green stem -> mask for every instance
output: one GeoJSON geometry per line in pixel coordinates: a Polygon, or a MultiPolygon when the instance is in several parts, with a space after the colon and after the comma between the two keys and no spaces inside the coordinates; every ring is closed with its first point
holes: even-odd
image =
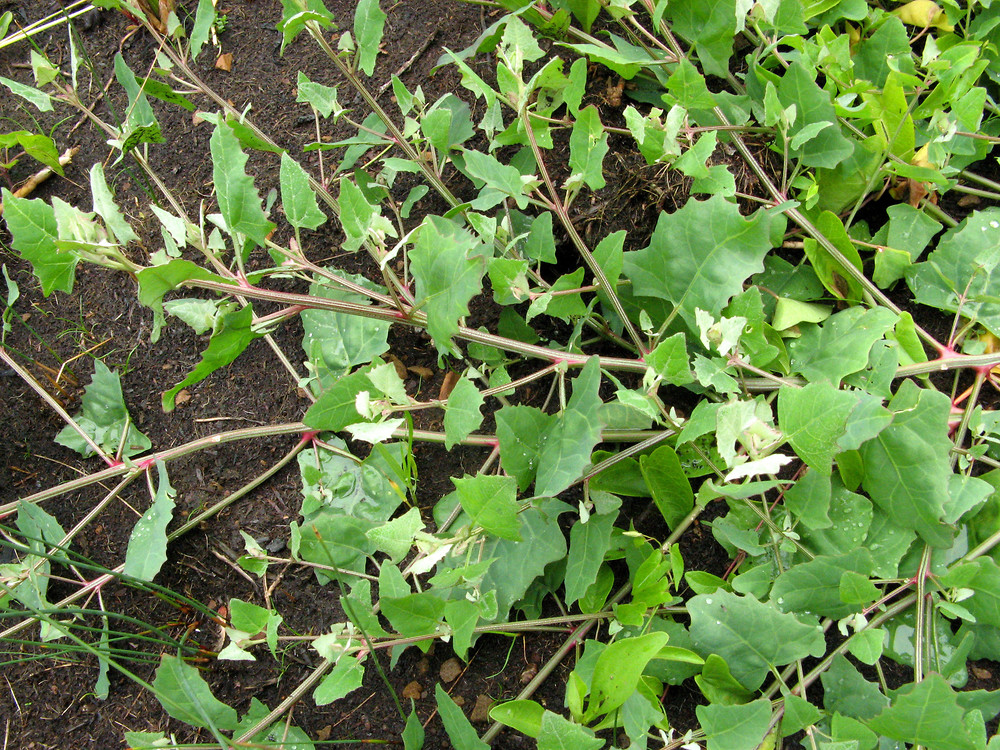
{"type": "Polygon", "coordinates": [[[615,311],[621,320],[638,353],[643,353],[647,351],[638,332],[627,315],[614,287],[576,229],[568,213],[566,205],[561,199],[545,164],[544,157],[535,138],[529,113],[526,106],[522,106],[519,111],[535,161],[538,166],[550,198],[552,209],[556,214],[577,250],[594,276],[599,287],[603,288],[615,311]]]}
{"type": "MultiPolygon", "coordinates": [[[[238,293],[249,298],[268,300],[289,306],[302,306],[307,308],[328,310],[391,322],[403,323],[420,328],[427,328],[427,316],[419,311],[414,311],[408,316],[395,309],[389,309],[292,293],[280,292],[249,286],[239,286],[210,280],[193,279],[183,282],[185,286],[207,289],[226,294],[238,293]]],[[[585,365],[591,355],[560,351],[530,344],[460,325],[456,337],[529,357],[576,367],[585,365]]],[[[647,367],[642,360],[600,356],[599,361],[604,369],[644,373],[647,367]]]]}

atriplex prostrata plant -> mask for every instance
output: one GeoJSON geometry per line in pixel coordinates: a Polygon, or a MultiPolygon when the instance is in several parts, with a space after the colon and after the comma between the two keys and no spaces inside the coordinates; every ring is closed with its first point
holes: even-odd
{"type": "MultiPolygon", "coordinates": [[[[299,76],[299,97],[321,120],[353,125],[358,135],[328,145],[322,181],[201,81],[187,65],[209,38],[214,6],[201,0],[189,34],[173,15],[155,78],[138,79],[119,56],[115,72],[131,103],[122,128],[98,120],[72,88],[56,82],[30,95],[79,107],[140,165],[161,137],[149,95],[194,110],[194,100],[213,103],[211,153],[218,212],[191,217],[150,168],[172,211],[156,207],[164,246],[143,259],[128,248],[136,233],[119,212],[99,164],[90,171],[94,211],[3,194],[14,247],[33,267],[44,292],[72,290],[75,266],[85,260],[133,274],[159,334],[167,312],[211,337],[198,367],[162,397],[169,412],[178,393],[234,361],[247,345],[293,315],[303,320],[304,373],[281,351],[280,360],[315,400],[300,423],[216,436],[215,440],[294,432],[303,486],[302,519],[291,526],[291,555],[338,589],[346,619],[309,641],[324,661],[287,701],[271,710],[256,704],[241,720],[180,657],[164,656],[152,687],[171,716],[236,741],[312,743],[304,733],[275,723],[302,695],[327,704],[355,689],[379,652],[446,638],[463,659],[480,635],[540,625],[541,601],[552,593],[575,625],[558,657],[577,651],[562,713],[530,700],[538,681],[492,711],[494,720],[538,739],[539,748],[604,746],[596,731],[620,727],[635,746],[753,748],[803,732],[812,747],[996,748],[983,728],[1000,710],[998,694],[963,690],[967,658],[1000,658],[1000,569],[991,554],[998,541],[998,419],[978,399],[984,383],[995,384],[1000,209],[985,209],[957,223],[935,201],[950,189],[998,199],[1000,185],[966,170],[996,142],[996,26],[988,9],[917,1],[890,12],[856,2],[783,0],[747,8],[734,1],[500,2],[509,11],[468,50],[443,53],[486,113],[474,123],[469,105],[451,93],[434,102],[393,79],[397,113],[380,106],[364,78],[374,72],[385,16],[376,0],[358,2],[352,28],[330,43],[335,20],[319,0],[284,0],[284,45],[305,32],[369,109],[360,114],[341,107],[336,90],[299,76]],[[573,221],[572,205],[603,186],[611,132],[631,138],[644,160],[691,177],[695,199],[660,217],[646,247],[617,230],[590,244],[573,221]],[[444,401],[416,402],[385,355],[390,325],[426,328],[441,358],[463,373],[444,401]],[[480,471],[454,479],[455,491],[436,503],[433,530],[412,503],[418,478],[411,445],[419,439],[492,448],[480,471]],[[332,215],[344,233],[343,250],[370,253],[378,273],[367,278],[316,265],[302,248],[332,215]],[[686,568],[677,542],[710,505],[712,534],[734,559],[725,578],[686,568]],[[607,126],[588,98],[588,58],[628,81],[623,129],[607,126]],[[278,213],[245,173],[246,148],[280,158],[280,202],[292,239],[273,241],[278,213]],[[665,687],[690,678],[704,694],[697,732],[672,734],[660,699],[665,687]],[[670,532],[655,540],[631,530],[622,497],[648,498],[670,532]],[[486,279],[499,312],[496,331],[469,328],[463,321],[486,279]],[[739,192],[730,165],[713,161],[720,142],[744,159],[763,195],[739,192]],[[857,218],[865,203],[885,189],[898,199],[875,232],[857,218]],[[929,307],[954,317],[948,338],[939,341],[913,321],[929,307]],[[427,407],[445,409],[443,434],[414,430],[409,415],[427,407]],[[543,341],[530,323],[544,315],[572,325],[566,341],[543,341]],[[415,203],[433,190],[450,207],[446,214],[411,218],[415,203]],[[525,384],[551,382],[545,409],[518,403],[525,384]],[[568,243],[581,262],[552,279],[556,241],[568,243]],[[889,689],[881,666],[887,658],[912,668],[912,680],[889,689]],[[701,398],[685,418],[670,406],[671,388],[684,388],[701,398]],[[750,132],[776,152],[778,168],[766,167],[745,140],[750,132]],[[735,35],[750,41],[743,74],[730,73],[735,35]],[[291,294],[267,286],[276,275],[300,278],[309,290],[291,294]],[[491,52],[496,83],[483,79],[466,61],[491,52]],[[496,399],[494,434],[480,430],[487,399],[496,399]],[[373,445],[362,460],[335,433],[373,445]],[[910,310],[900,310],[885,292],[909,289],[910,310]],[[558,164],[550,151],[568,135],[569,164],[558,164]],[[280,304],[279,312],[256,317],[256,300],[280,304]],[[418,186],[401,191],[401,173],[417,175],[418,186]],[[178,289],[209,291],[217,296],[174,297],[178,289]],[[871,666],[879,682],[867,681],[856,664],[871,666]],[[609,30],[590,28],[604,10],[609,30]],[[704,75],[728,85],[713,92],[704,75]]],[[[103,456],[110,468],[16,503],[20,560],[5,569],[9,598],[47,625],[45,635],[62,635],[41,581],[73,541],[41,508],[42,501],[85,483],[148,476],[152,499],[120,572],[150,582],[169,552],[169,459],[209,441],[147,455],[123,408],[97,408],[120,403],[113,373],[98,368],[82,414],[59,439],[103,456]]],[[[222,658],[251,659],[287,640],[274,607],[234,600],[222,658]]],[[[500,725],[479,736],[440,687],[437,707],[455,747],[481,747],[500,725]]],[[[265,577],[273,558],[248,536],[243,568],[265,577]]],[[[422,729],[411,710],[401,736],[407,748],[422,746],[422,729]]],[[[105,645],[80,641],[115,665],[105,645]]]]}

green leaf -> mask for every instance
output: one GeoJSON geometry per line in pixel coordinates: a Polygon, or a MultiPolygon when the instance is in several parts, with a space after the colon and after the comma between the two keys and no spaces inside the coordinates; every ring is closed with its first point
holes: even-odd
{"type": "Polygon", "coordinates": [[[872,279],[882,288],[886,288],[897,280],[905,277],[912,263],[923,251],[932,238],[941,229],[941,225],[925,213],[906,204],[898,204],[889,207],[887,211],[889,221],[884,242],[886,246],[884,250],[880,249],[875,253],[875,265],[872,279]]]}
{"type": "Polygon", "coordinates": [[[39,280],[44,295],[48,296],[53,291],[72,292],[75,276],[75,268],[80,259],[75,253],[59,251],[57,246],[58,230],[54,208],[40,199],[17,198],[4,187],[1,192],[6,224],[12,236],[12,246],[23,258],[31,263],[35,275],[39,280]]]}
{"type": "Polygon", "coordinates": [[[422,224],[417,241],[409,255],[416,286],[417,304],[427,310],[428,330],[439,352],[446,353],[451,349],[451,338],[458,330],[460,319],[468,313],[468,303],[481,289],[485,265],[482,255],[472,252],[481,250],[482,245],[472,234],[451,220],[436,216],[429,216],[422,224]]]}
{"type": "Polygon", "coordinates": [[[874,717],[888,702],[875,683],[867,681],[843,655],[837,654],[833,659],[828,670],[820,676],[824,690],[824,707],[831,713],[838,712],[846,716],[862,720],[874,717]]]}
{"type": "Polygon", "coordinates": [[[556,263],[555,242],[553,231],[553,218],[551,212],[543,212],[532,220],[530,227],[529,235],[525,241],[524,254],[532,260],[550,263],[556,263]]]}
{"type": "Polygon", "coordinates": [[[326,8],[321,0],[282,0],[283,11],[281,20],[278,25],[278,30],[284,35],[280,51],[282,55],[288,43],[296,38],[310,21],[318,23],[321,27],[328,28],[334,25],[332,14],[326,8]]]}
{"type": "Polygon", "coordinates": [[[530,285],[527,279],[528,260],[496,257],[490,260],[488,266],[488,271],[494,299],[499,305],[513,305],[525,300],[530,285]]]}
{"type": "Polygon", "coordinates": [[[512,477],[479,474],[452,480],[462,507],[474,522],[488,532],[501,538],[516,541],[522,541],[519,532],[518,505],[516,499],[516,480],[512,477]]]}
{"type": "Polygon", "coordinates": [[[826,382],[810,383],[802,389],[782,388],[778,393],[778,417],[781,430],[800,458],[809,466],[826,475],[831,475],[833,458],[840,452],[838,441],[845,435],[847,422],[858,399],[850,392],[839,390],[826,382]]]}
{"type": "Polygon", "coordinates": [[[522,72],[525,62],[533,62],[541,58],[544,54],[537,42],[530,28],[516,16],[512,15],[505,19],[504,29],[498,47],[498,53],[514,73],[518,74],[522,72]]]}
{"type": "Polygon", "coordinates": [[[984,557],[978,559],[974,562],[976,574],[967,585],[975,591],[974,596],[962,602],[976,618],[977,622],[987,626],[1000,627],[1000,567],[992,558],[984,557]]]}
{"type": "Polygon", "coordinates": [[[334,113],[338,115],[344,111],[338,101],[338,87],[329,87],[312,81],[300,70],[297,75],[297,81],[296,86],[297,90],[296,103],[307,103],[327,119],[334,113]]]}
{"type": "MultiPolygon", "coordinates": [[[[810,73],[802,63],[794,62],[785,72],[777,86],[780,101],[785,107],[795,103],[797,110],[796,123],[788,130],[787,137],[793,138],[812,123],[821,122],[837,122],[834,107],[829,93],[817,85],[814,73],[810,73]]],[[[838,124],[824,129],[796,150],[801,164],[810,167],[834,168],[854,153],[855,146],[853,142],[843,135],[838,124]]]]}
{"type": "Polygon", "coordinates": [[[686,57],[682,57],[678,65],[665,84],[665,88],[676,97],[679,103],[687,110],[706,109],[712,109],[715,105],[715,101],[711,92],[708,88],[704,77],[698,70],[686,57]]]}
{"type": "Polygon", "coordinates": [[[564,410],[551,421],[542,438],[539,451],[535,490],[537,496],[554,497],[571,485],[579,477],[589,462],[591,451],[601,438],[600,406],[602,402],[598,394],[601,378],[599,360],[595,357],[591,357],[573,382],[572,394],[564,410]]]}
{"type": "Polygon", "coordinates": [[[694,506],[694,494],[677,454],[669,445],[662,445],[650,454],[640,456],[639,461],[641,470],[655,504],[669,527],[673,529],[690,513],[694,506]]]}
{"type": "Polygon", "coordinates": [[[452,636],[451,646],[461,659],[468,661],[468,651],[470,647],[475,627],[480,618],[481,610],[481,603],[472,602],[465,599],[458,599],[446,601],[444,614],[447,625],[451,628],[452,636]]]}
{"type": "Polygon", "coordinates": [[[594,736],[593,730],[575,723],[547,709],[542,715],[538,737],[537,750],[597,750],[605,746],[605,741],[594,736]]]}
{"type": "Polygon", "coordinates": [[[489,750],[489,745],[479,739],[478,734],[464,714],[438,682],[435,686],[435,696],[438,709],[448,737],[456,750],[489,750]]]}
{"type": "Polygon", "coordinates": [[[750,275],[763,271],[763,259],[770,247],[767,215],[760,211],[748,220],[744,218],[737,207],[719,195],[704,201],[690,200],[679,210],[671,214],[661,213],[649,246],[641,250],[625,253],[625,274],[632,281],[635,294],[665,299],[674,304],[693,331],[697,331],[694,309],[699,308],[717,317],[733,296],[743,291],[743,283],[750,275]]]}
{"type": "Polygon", "coordinates": [[[566,0],[566,4],[574,16],[580,23],[584,30],[589,33],[593,23],[599,14],[601,6],[600,0],[566,0]]]}
{"type": "Polygon", "coordinates": [[[905,686],[895,693],[891,705],[866,723],[875,732],[889,738],[929,747],[935,750],[976,750],[977,744],[965,730],[964,712],[958,704],[955,693],[942,676],[932,672],[921,682],[905,686]]]}
{"type": "Polygon", "coordinates": [[[436,633],[444,619],[445,601],[430,590],[398,597],[382,597],[381,602],[383,612],[398,634],[404,637],[412,637],[436,633]]]}
{"type": "Polygon", "coordinates": [[[716,653],[725,660],[735,678],[749,690],[758,689],[770,669],[809,655],[820,656],[826,651],[822,630],[818,625],[808,625],[800,622],[794,615],[781,613],[771,605],[762,603],[750,596],[740,596],[720,590],[710,595],[697,595],[687,603],[691,617],[690,634],[699,652],[705,655],[716,653]]]}
{"type": "Polygon", "coordinates": [[[232,128],[225,124],[218,124],[209,140],[213,166],[213,178],[220,210],[230,233],[241,232],[260,246],[264,246],[266,237],[276,226],[267,219],[252,178],[244,171],[248,157],[242,151],[239,141],[232,128]]]}
{"type": "Polygon", "coordinates": [[[405,726],[401,735],[404,745],[404,750],[422,750],[425,737],[425,732],[411,700],[411,711],[407,716],[405,726]]]}
{"type": "Polygon", "coordinates": [[[855,549],[836,557],[821,555],[809,561],[792,566],[779,575],[771,589],[770,598],[783,612],[808,612],[835,619],[840,619],[861,610],[861,604],[844,602],[841,597],[841,579],[847,572],[868,576],[871,572],[872,562],[870,553],[864,549],[855,549]]]}
{"type": "Polygon", "coordinates": [[[525,193],[525,184],[520,173],[516,167],[503,164],[490,154],[472,150],[463,150],[463,156],[465,169],[470,176],[485,183],[488,188],[514,199],[519,209],[525,209],[528,204],[528,197],[525,193]]]}
{"type": "Polygon", "coordinates": [[[706,1],[692,0],[672,0],[667,7],[667,13],[673,21],[673,30],[692,43],[706,73],[722,77],[729,73],[729,59],[733,51],[733,39],[737,31],[737,3],[733,0],[710,0],[706,1]]]}
{"type": "Polygon", "coordinates": [[[214,730],[233,730],[238,723],[236,711],[215,698],[209,687],[196,668],[185,663],[181,658],[167,654],[163,654],[153,682],[154,695],[169,715],[191,726],[214,730]]]}
{"type": "Polygon", "coordinates": [[[354,402],[358,393],[371,387],[366,369],[361,369],[345,377],[339,379],[327,390],[322,393],[319,398],[309,409],[303,419],[306,425],[314,429],[335,432],[343,430],[346,426],[362,421],[354,402]]]}
{"type": "Polygon", "coordinates": [[[200,335],[214,328],[215,322],[221,309],[226,310],[230,309],[229,303],[198,298],[183,298],[166,301],[163,306],[168,315],[180,318],[186,324],[193,329],[196,334],[200,335]]]}
{"type": "MultiPolygon", "coordinates": [[[[95,360],[95,370],[90,384],[86,387],[82,402],[82,410],[75,418],[79,426],[108,454],[114,456],[121,446],[121,455],[129,457],[149,450],[152,442],[134,426],[126,407],[118,373],[109,369],[101,360],[95,360]]],[[[85,457],[94,455],[93,449],[73,428],[66,426],[56,437],[56,442],[78,452],[85,457]]]]}
{"type": "MultiPolygon", "coordinates": [[[[817,502],[818,508],[803,509],[798,502],[789,508],[803,520],[798,532],[805,547],[815,554],[837,556],[845,549],[852,549],[861,545],[872,523],[873,509],[871,501],[863,496],[847,490],[835,476],[832,481],[816,472],[809,471],[815,477],[816,487],[800,500],[817,502]],[[825,482],[826,497],[820,496],[825,482]]],[[[799,481],[799,485],[806,481],[808,475],[799,481]]]]}
{"type": "Polygon", "coordinates": [[[360,659],[344,655],[315,688],[312,697],[317,706],[327,705],[341,699],[361,686],[364,674],[364,667],[360,659]]]}
{"type": "Polygon", "coordinates": [[[578,113],[570,138],[570,167],[573,173],[580,173],[587,186],[594,190],[602,189],[606,184],[603,174],[603,160],[609,150],[607,133],[602,125],[598,111],[593,105],[589,105],[578,113]]]}
{"type": "MultiPolygon", "coordinates": [[[[315,750],[315,746],[306,733],[300,728],[280,720],[251,736],[247,741],[263,746],[277,746],[284,750],[315,750]]],[[[267,707],[256,698],[251,698],[251,705],[240,721],[234,732],[234,736],[242,736],[263,721],[270,713],[267,707]]],[[[152,748],[157,746],[151,739],[143,741],[130,742],[130,747],[152,748]]]]}
{"type": "Polygon", "coordinates": [[[573,318],[586,316],[588,312],[588,308],[580,293],[564,294],[555,294],[581,288],[585,271],[582,267],[574,272],[561,276],[544,293],[532,300],[526,314],[526,321],[529,322],[539,314],[544,313],[567,322],[572,322],[573,318]]]}
{"type": "Polygon", "coordinates": [[[697,717],[707,735],[707,750],[743,750],[760,747],[768,728],[771,716],[771,703],[763,698],[744,705],[713,705],[696,707],[697,717]]]}
{"type": "MultiPolygon", "coordinates": [[[[389,478],[372,463],[374,455],[360,463],[348,454],[346,444],[338,438],[330,438],[326,441],[336,450],[319,447],[311,451],[304,451],[297,456],[302,485],[302,499],[301,512],[306,522],[322,512],[331,512],[381,524],[386,522],[397,509],[402,499],[398,493],[394,492],[389,478]]],[[[378,537],[377,529],[372,529],[374,537],[378,537]]]]}
{"type": "Polygon", "coordinates": [[[547,711],[535,701],[521,699],[508,701],[494,706],[490,711],[490,717],[495,721],[510,727],[530,737],[537,738],[541,731],[543,716],[547,711]]]}
{"type": "Polygon", "coordinates": [[[908,34],[901,20],[893,16],[888,16],[875,30],[870,36],[863,37],[856,49],[852,49],[855,69],[854,73],[857,79],[871,81],[876,88],[884,88],[892,70],[913,74],[914,67],[908,34]]]}
{"type": "Polygon", "coordinates": [[[446,437],[445,445],[448,450],[463,440],[473,431],[479,428],[483,420],[481,409],[485,400],[471,380],[463,376],[458,382],[448,397],[445,411],[444,422],[446,437]]]}
{"type": "MultiPolygon", "coordinates": [[[[322,373],[321,365],[338,375],[345,369],[370,362],[389,349],[387,338],[390,327],[389,322],[348,313],[317,309],[307,309],[302,312],[303,334],[302,346],[309,360],[322,373]]],[[[363,305],[372,304],[369,298],[333,284],[315,283],[310,286],[309,295],[318,297],[363,305]]],[[[385,292],[382,288],[359,275],[341,274],[342,278],[377,292],[385,292]]]]}
{"type": "Polygon", "coordinates": [[[1000,209],[992,208],[983,211],[976,211],[955,229],[948,230],[925,262],[914,265],[907,274],[907,283],[915,295],[917,302],[950,312],[960,312],[963,316],[976,320],[996,335],[1000,335],[1000,274],[993,276],[1000,258],[1000,209]]]}
{"type": "Polygon", "coordinates": [[[556,518],[545,515],[535,508],[529,508],[520,514],[520,528],[521,542],[493,537],[484,542],[480,551],[482,559],[496,558],[484,576],[480,587],[482,591],[496,591],[499,618],[505,618],[512,605],[524,596],[530,585],[538,576],[542,575],[547,565],[566,556],[567,550],[565,538],[556,518]]]}
{"type": "Polygon", "coordinates": [[[326,221],[326,217],[319,208],[315,194],[310,186],[308,175],[302,167],[284,151],[281,155],[280,178],[282,205],[286,218],[291,225],[297,228],[306,228],[314,230],[326,221]]]}
{"type": "Polygon", "coordinates": [[[784,707],[784,714],[781,725],[781,732],[785,738],[804,729],[808,726],[816,724],[822,717],[822,712],[805,698],[783,691],[784,707]]]}
{"type": "Polygon", "coordinates": [[[166,530],[171,520],[176,492],[169,482],[165,466],[162,461],[156,461],[158,476],[156,492],[152,504],[135,525],[129,539],[124,565],[124,574],[144,581],[152,581],[167,558],[167,537],[166,530]]]}
{"type": "Polygon", "coordinates": [[[861,446],[864,469],[863,486],[873,501],[899,526],[916,531],[928,544],[937,547],[950,547],[954,531],[942,522],[949,496],[949,478],[951,474],[949,455],[952,446],[948,436],[948,421],[951,405],[947,394],[918,387],[914,382],[906,380],[888,405],[894,420],[874,438],[861,446]]]}
{"type": "Polygon", "coordinates": [[[259,338],[264,334],[254,332],[251,328],[253,313],[252,307],[248,305],[238,310],[220,315],[217,327],[210,340],[208,346],[202,354],[200,362],[182,381],[164,393],[162,399],[163,410],[168,412],[173,410],[175,397],[180,390],[204,379],[217,370],[230,364],[239,356],[254,339],[259,338]]]}
{"type": "Polygon", "coordinates": [[[626,80],[631,80],[644,68],[656,62],[645,49],[631,44],[616,36],[609,34],[616,48],[610,48],[606,44],[600,45],[586,43],[580,44],[562,44],[594,62],[605,65],[626,80]]]}
{"type": "Polygon", "coordinates": [[[210,0],[199,0],[194,22],[190,36],[190,53],[192,61],[196,59],[205,43],[209,40],[210,34],[216,19],[215,4],[210,0]]]}
{"type": "Polygon", "coordinates": [[[646,362],[652,370],[669,384],[681,386],[692,382],[692,378],[684,333],[678,332],[672,336],[659,342],[653,351],[646,355],[646,362]]]}
{"type": "Polygon", "coordinates": [[[47,94],[33,87],[28,86],[0,76],[0,83],[6,87],[14,94],[26,100],[36,107],[39,111],[43,112],[52,111],[53,107],[51,101],[51,97],[47,94]]]}
{"type": "Polygon", "coordinates": [[[698,687],[711,704],[736,705],[750,702],[753,698],[753,693],[745,689],[733,676],[726,662],[716,654],[711,654],[705,658],[700,674],[695,675],[694,679],[698,687]]]}
{"type": "MultiPolygon", "coordinates": [[[[808,238],[804,241],[804,250],[812,265],[814,271],[827,290],[837,298],[859,303],[862,296],[861,285],[843,267],[841,263],[833,258],[825,248],[820,246],[816,240],[808,238]]],[[[816,227],[857,270],[862,270],[862,262],[858,251],[839,217],[829,211],[823,211],[815,222],[816,227]]]]}
{"type": "Polygon", "coordinates": [[[114,197],[106,182],[102,163],[98,162],[92,166],[90,173],[90,182],[94,206],[94,211],[104,219],[105,224],[120,244],[124,245],[129,242],[138,240],[137,236],[120,212],[114,201],[114,197]]]}
{"type": "MultiPolygon", "coordinates": [[[[848,645],[849,652],[859,661],[870,666],[877,664],[883,654],[886,631],[882,629],[872,628],[858,632],[854,635],[848,645]]],[[[868,599],[869,603],[875,600],[882,593],[876,589],[876,593],[868,599]]]]}
{"type": "Polygon", "coordinates": [[[576,522],[570,531],[570,542],[565,575],[565,605],[571,605],[584,595],[597,578],[598,571],[611,544],[611,535],[617,515],[617,511],[611,513],[590,515],[586,522],[581,519],[576,522]]]}
{"type": "Polygon", "coordinates": [[[144,79],[138,79],[125,62],[121,54],[116,52],[114,60],[114,67],[116,79],[128,96],[127,118],[121,133],[121,149],[125,154],[142,143],[161,143],[165,140],[161,134],[159,125],[142,87],[144,79]]]}
{"type": "MultiPolygon", "coordinates": [[[[365,534],[373,525],[373,521],[344,515],[330,509],[316,514],[309,520],[300,525],[291,524],[293,530],[291,548],[293,556],[297,554],[304,560],[324,566],[331,566],[346,570],[363,570],[368,556],[375,550],[373,545],[365,534]]],[[[315,569],[315,575],[321,584],[335,579],[336,575],[321,569],[315,569]]]]}
{"type": "Polygon", "coordinates": [[[382,39],[386,15],[379,6],[378,0],[359,0],[355,9],[354,22],[354,36],[358,49],[358,67],[367,75],[373,75],[376,59],[382,39]]]}
{"type": "Polygon", "coordinates": [[[476,135],[469,106],[452,94],[446,94],[434,104],[421,121],[421,128],[436,149],[443,154],[476,135]]]}
{"type": "Polygon", "coordinates": [[[674,163],[674,167],[683,172],[686,176],[694,178],[705,178],[710,174],[706,162],[711,156],[717,144],[717,135],[713,130],[701,135],[696,143],[685,151],[674,163]]]}
{"type": "Polygon", "coordinates": [[[516,478],[520,490],[525,490],[531,483],[537,471],[542,438],[555,418],[534,407],[519,405],[501,407],[495,414],[500,454],[501,465],[506,473],[516,478]]]}
{"type": "Polygon", "coordinates": [[[594,668],[591,684],[591,697],[585,716],[592,720],[597,717],[609,713],[622,706],[627,698],[636,691],[638,683],[646,666],[667,643],[668,635],[660,631],[653,631],[644,635],[618,640],[607,646],[600,654],[594,668]]]}
{"type": "Polygon", "coordinates": [[[790,343],[789,348],[793,370],[802,374],[807,380],[831,383],[836,386],[848,375],[863,369],[867,365],[870,350],[896,323],[896,315],[882,306],[867,310],[860,307],[852,307],[832,315],[820,326],[803,326],[801,336],[790,343]]]}
{"type": "Polygon", "coordinates": [[[271,611],[266,608],[232,597],[229,602],[230,616],[230,622],[234,628],[250,634],[255,634],[265,629],[268,621],[272,615],[271,611]]]}
{"type": "Polygon", "coordinates": [[[0,145],[10,148],[16,145],[21,147],[28,155],[51,168],[58,174],[63,175],[64,171],[62,166],[59,162],[59,152],[53,139],[46,135],[23,130],[6,133],[0,133],[0,145]]]}
{"type": "Polygon", "coordinates": [[[236,285],[230,280],[210,272],[188,260],[175,259],[165,264],[144,268],[136,273],[139,289],[138,297],[141,304],[152,309],[154,313],[154,324],[151,340],[156,343],[163,320],[162,297],[188,280],[207,280],[236,285]]]}
{"type": "Polygon", "coordinates": [[[136,82],[137,86],[141,86],[144,95],[148,95],[192,112],[197,108],[188,98],[174,90],[171,86],[166,83],[150,78],[143,79],[137,77],[136,82]]]}
{"type": "Polygon", "coordinates": [[[418,509],[414,507],[409,509],[405,514],[389,521],[383,525],[374,527],[366,532],[366,536],[380,550],[387,553],[393,563],[397,563],[403,559],[410,550],[417,532],[424,528],[418,509]]]}

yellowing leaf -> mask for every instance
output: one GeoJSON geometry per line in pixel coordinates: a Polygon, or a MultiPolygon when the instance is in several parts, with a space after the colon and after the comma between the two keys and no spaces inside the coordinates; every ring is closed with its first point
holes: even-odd
{"type": "Polygon", "coordinates": [[[939,5],[931,0],[912,0],[891,13],[898,17],[906,24],[923,28],[935,27],[943,31],[949,32],[954,30],[954,26],[949,24],[945,13],[939,5]]]}

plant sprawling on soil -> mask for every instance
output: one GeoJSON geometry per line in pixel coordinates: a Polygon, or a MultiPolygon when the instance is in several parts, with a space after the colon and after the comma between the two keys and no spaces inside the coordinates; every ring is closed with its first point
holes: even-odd
{"type": "Polygon", "coordinates": [[[0,396],[6,428],[0,477],[0,648],[7,694],[0,697],[5,747],[312,748],[337,743],[439,748],[773,748],[998,750],[1000,618],[1000,176],[992,150],[1000,138],[1000,12],[988,2],[819,0],[440,0],[391,4],[377,0],[107,0],[42,7],[16,1],[0,6],[3,281],[0,396]]]}

